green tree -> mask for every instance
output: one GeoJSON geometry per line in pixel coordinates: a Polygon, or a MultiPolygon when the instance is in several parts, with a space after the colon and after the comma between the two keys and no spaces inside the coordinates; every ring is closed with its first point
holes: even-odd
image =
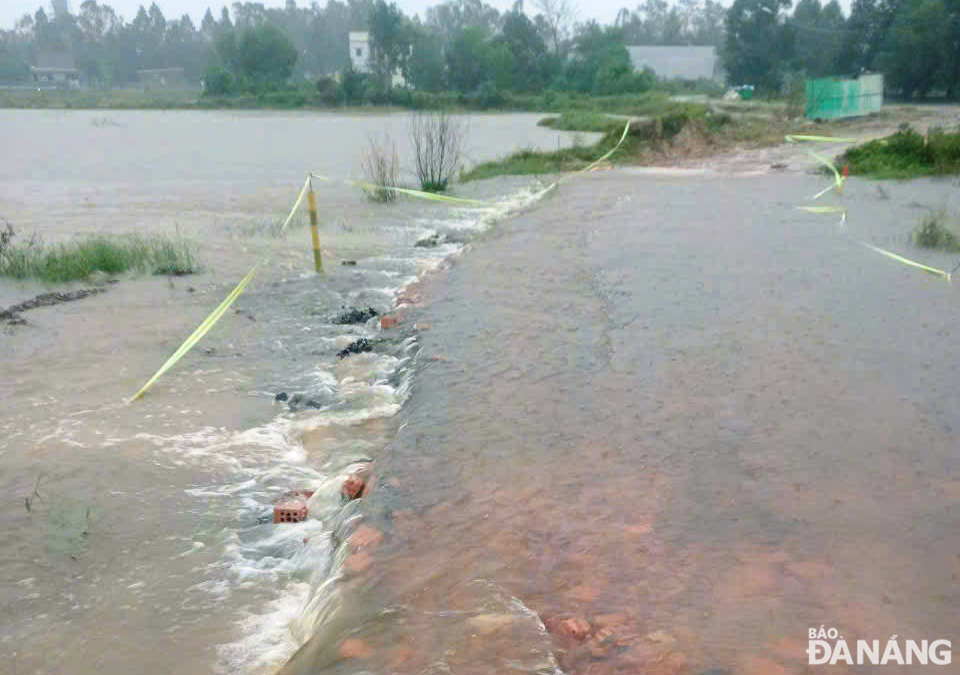
{"type": "Polygon", "coordinates": [[[245,29],[237,42],[236,61],[238,72],[249,84],[257,89],[271,89],[280,87],[288,80],[292,73],[298,57],[297,50],[289,38],[272,25],[267,23],[245,29]]]}
{"type": "Polygon", "coordinates": [[[877,52],[873,65],[885,74],[887,88],[900,92],[904,97],[924,96],[935,88],[950,89],[949,58],[945,58],[951,51],[951,27],[945,0],[910,0],[899,6],[885,35],[884,43],[877,52]]]}
{"type": "Polygon", "coordinates": [[[433,92],[440,92],[446,84],[445,79],[444,58],[441,40],[434,32],[424,26],[418,26],[413,33],[411,52],[404,71],[404,78],[416,89],[433,92]]]}
{"type": "Polygon", "coordinates": [[[527,16],[517,8],[503,15],[503,23],[500,36],[494,40],[494,47],[502,46],[503,51],[495,57],[500,63],[500,72],[497,84],[499,88],[515,91],[540,91],[543,87],[546,75],[547,59],[547,48],[536,28],[527,16]]]}
{"type": "Polygon", "coordinates": [[[726,24],[726,40],[723,54],[729,81],[733,84],[751,84],[769,93],[779,92],[787,62],[792,56],[792,32],[785,23],[783,12],[790,7],[791,0],[735,0],[727,13],[726,24]]]}
{"type": "Polygon", "coordinates": [[[574,40],[574,47],[572,55],[567,64],[564,76],[567,86],[577,91],[588,93],[603,94],[641,92],[650,88],[652,81],[649,75],[644,73],[635,73],[628,53],[624,45],[623,35],[620,29],[600,26],[597,22],[591,22],[580,28],[574,40]]]}
{"type": "Polygon", "coordinates": [[[826,6],[821,6],[820,0],[800,0],[795,7],[794,12],[788,23],[794,34],[794,57],[797,69],[812,77],[822,77],[836,72],[836,64],[845,31],[845,20],[841,9],[836,0],[831,0],[826,6]]]}
{"type": "Polygon", "coordinates": [[[495,76],[493,69],[493,56],[485,29],[479,25],[465,28],[453,40],[446,52],[448,80],[451,87],[462,92],[472,91],[485,82],[493,80],[495,76]]]}
{"type": "Polygon", "coordinates": [[[410,53],[411,41],[411,32],[406,18],[395,4],[388,4],[383,0],[376,0],[369,14],[368,28],[372,45],[372,71],[382,87],[390,89],[393,73],[404,68],[410,53]]]}

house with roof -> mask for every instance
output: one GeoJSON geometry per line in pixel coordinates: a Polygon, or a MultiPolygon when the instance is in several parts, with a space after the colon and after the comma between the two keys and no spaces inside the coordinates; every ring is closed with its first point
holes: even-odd
{"type": "Polygon", "coordinates": [[[68,88],[80,88],[81,73],[76,67],[74,55],[64,52],[47,52],[38,54],[36,65],[30,68],[35,81],[40,86],[68,88]]]}

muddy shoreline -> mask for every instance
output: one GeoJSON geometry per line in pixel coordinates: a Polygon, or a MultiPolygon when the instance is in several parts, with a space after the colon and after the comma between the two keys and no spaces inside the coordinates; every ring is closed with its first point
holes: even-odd
{"type": "Polygon", "coordinates": [[[20,315],[24,312],[41,307],[47,307],[83,299],[109,290],[109,286],[102,285],[90,288],[59,292],[49,292],[40,294],[30,299],[0,310],[0,321],[4,321],[11,325],[22,325],[28,322],[20,315]]]}

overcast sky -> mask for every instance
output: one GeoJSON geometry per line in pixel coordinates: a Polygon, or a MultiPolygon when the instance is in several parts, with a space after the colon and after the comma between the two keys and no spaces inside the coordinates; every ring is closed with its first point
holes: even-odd
{"type": "MultiPolygon", "coordinates": [[[[198,26],[207,6],[211,7],[216,16],[221,7],[233,3],[220,0],[157,0],[157,3],[167,18],[178,18],[188,12],[198,26]]],[[[624,6],[634,7],[638,0],[577,0],[582,18],[595,18],[606,23],[612,22],[620,8],[624,6]]],[[[0,0],[0,26],[8,30],[25,13],[34,13],[42,4],[46,12],[50,14],[49,0],[0,0]]],[[[107,0],[103,3],[110,5],[127,21],[132,20],[141,4],[149,7],[151,0],[107,0]]],[[[394,0],[407,13],[418,13],[422,15],[425,8],[438,4],[442,0],[394,0]]],[[[502,10],[510,8],[513,4],[513,0],[484,0],[489,4],[502,10]]],[[[285,7],[285,0],[259,0],[267,7],[285,7]]],[[[70,0],[71,11],[76,13],[84,0],[70,0]]],[[[297,0],[300,6],[309,6],[311,0],[297,0]]],[[[325,0],[320,0],[321,5],[325,5],[325,0]]]]}
{"type": "MultiPolygon", "coordinates": [[[[608,24],[614,20],[619,9],[626,7],[633,9],[636,5],[640,4],[640,0],[574,0],[574,4],[578,7],[578,19],[596,19],[608,24]]],[[[206,9],[209,5],[217,16],[221,7],[233,3],[220,0],[158,0],[158,4],[167,18],[177,18],[188,12],[198,26],[206,9]]],[[[50,13],[49,0],[10,0],[0,0],[0,26],[9,29],[25,13],[34,13],[42,3],[47,13],[50,13]]],[[[149,7],[151,0],[106,0],[105,4],[112,6],[126,21],[132,20],[141,4],[149,7]]],[[[425,8],[438,4],[443,0],[396,0],[398,5],[407,13],[418,13],[423,15],[425,8]]],[[[502,10],[508,9],[514,4],[513,0],[486,0],[487,3],[502,10]]],[[[281,7],[285,5],[285,0],[261,0],[266,7],[281,7]]],[[[70,0],[71,11],[76,12],[83,0],[70,0]]],[[[850,0],[839,0],[845,11],[849,11],[850,0]]],[[[310,0],[298,0],[299,5],[308,7],[310,0]]],[[[528,13],[532,6],[532,1],[528,0],[528,13]]],[[[731,0],[724,0],[722,4],[729,5],[731,0]]],[[[320,0],[321,4],[325,4],[325,0],[320,0]]]]}

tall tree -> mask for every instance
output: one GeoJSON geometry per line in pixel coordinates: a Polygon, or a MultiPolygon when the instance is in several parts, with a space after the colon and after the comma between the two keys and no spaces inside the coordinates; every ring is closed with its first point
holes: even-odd
{"type": "Polygon", "coordinates": [[[368,29],[372,45],[372,71],[384,88],[390,88],[392,76],[395,72],[404,68],[410,52],[411,32],[406,18],[395,3],[389,5],[383,0],[377,0],[370,11],[368,29]]]}
{"type": "Polygon", "coordinates": [[[792,33],[785,23],[784,11],[790,7],[791,0],[735,0],[727,14],[724,59],[729,81],[734,84],[750,84],[770,93],[778,92],[782,83],[786,63],[792,56],[792,33]]]}
{"type": "Polygon", "coordinates": [[[561,44],[568,34],[569,28],[575,18],[576,10],[572,0],[533,0],[533,4],[539,11],[549,32],[551,47],[558,55],[561,51],[561,44]]]}

